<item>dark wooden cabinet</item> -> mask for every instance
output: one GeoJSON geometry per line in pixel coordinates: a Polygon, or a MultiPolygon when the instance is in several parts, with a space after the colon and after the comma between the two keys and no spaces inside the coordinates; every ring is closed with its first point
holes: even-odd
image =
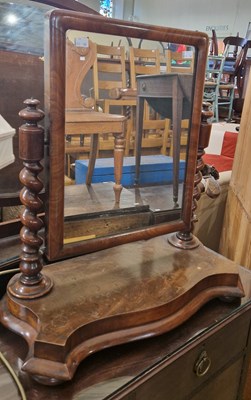
{"type": "MultiPolygon", "coordinates": [[[[72,399],[95,400],[113,399],[140,400],[164,400],[168,399],[177,400],[234,400],[238,399],[249,400],[248,396],[242,396],[245,385],[250,349],[250,332],[251,302],[250,298],[251,280],[251,272],[241,268],[240,273],[246,295],[240,302],[226,302],[216,299],[208,303],[186,322],[172,331],[163,335],[138,342],[130,343],[104,350],[90,356],[81,363],[73,380],[66,384],[55,387],[48,387],[38,384],[20,370],[21,361],[26,357],[27,347],[23,339],[0,326],[0,345],[1,351],[9,361],[19,376],[26,392],[27,400],[51,398],[68,400],[72,399]]],[[[0,365],[0,387],[2,400],[4,400],[10,392],[15,393],[14,384],[3,365],[0,365]]],[[[17,392],[13,399],[19,399],[17,392]]]]}
{"type": "Polygon", "coordinates": [[[250,321],[250,310],[241,315],[235,314],[227,321],[221,322],[220,324],[213,327],[205,334],[200,335],[189,343],[185,343],[179,351],[161,363],[157,364],[145,377],[144,381],[137,386],[131,393],[122,398],[129,400],[134,399],[149,399],[161,400],[165,399],[180,400],[188,399],[199,400],[205,399],[210,400],[233,400],[239,398],[240,384],[243,365],[246,354],[250,321]]]}

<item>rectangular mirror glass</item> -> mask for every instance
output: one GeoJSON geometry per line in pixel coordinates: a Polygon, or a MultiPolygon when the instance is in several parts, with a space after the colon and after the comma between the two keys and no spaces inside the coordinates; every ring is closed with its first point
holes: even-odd
{"type": "Polygon", "coordinates": [[[47,165],[49,172],[47,187],[48,232],[46,245],[48,258],[52,259],[89,252],[130,241],[184,229],[190,227],[194,177],[201,109],[201,95],[196,97],[204,81],[196,72],[200,66],[200,54],[206,50],[206,39],[203,34],[149,26],[72,13],[72,18],[64,18],[58,10],[49,15],[46,31],[45,56],[46,112],[51,116],[46,122],[46,132],[50,150],[47,165]],[[59,235],[55,236],[51,228],[51,220],[59,227],[59,235]],[[60,25],[59,31],[55,23],[60,25]]]}

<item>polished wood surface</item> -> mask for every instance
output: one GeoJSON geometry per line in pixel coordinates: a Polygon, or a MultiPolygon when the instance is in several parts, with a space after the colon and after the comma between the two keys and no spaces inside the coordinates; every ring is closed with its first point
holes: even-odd
{"type": "MultiPolygon", "coordinates": [[[[236,352],[240,354],[248,346],[247,337],[250,318],[250,298],[251,294],[250,277],[250,272],[240,267],[240,273],[246,295],[240,302],[226,303],[215,299],[207,304],[185,323],[170,332],[157,337],[130,343],[101,351],[91,355],[80,365],[72,382],[56,387],[46,387],[35,382],[24,372],[20,370],[21,366],[27,355],[27,347],[25,341],[0,325],[0,349],[18,375],[24,388],[28,400],[41,400],[47,398],[71,400],[79,398],[85,400],[94,399],[99,400],[108,399],[128,399],[135,398],[141,400],[163,399],[172,394],[172,400],[184,399],[187,395],[197,387],[198,392],[203,386],[207,392],[197,398],[204,398],[209,399],[208,388],[206,382],[211,381],[218,391],[212,399],[232,398],[233,392],[226,397],[229,385],[233,390],[233,382],[226,378],[220,387],[216,386],[216,380],[209,377],[217,375],[221,378],[226,365],[235,365],[236,352]],[[214,352],[210,373],[201,378],[195,376],[193,369],[195,363],[203,349],[207,351],[210,358],[214,352]],[[148,390],[142,395],[131,394],[137,387],[148,390]],[[157,374],[166,368],[166,375],[157,374]],[[183,377],[189,373],[189,382],[183,377]],[[155,376],[159,376],[158,382],[154,381],[155,376]],[[193,348],[192,357],[188,356],[193,348]],[[235,323],[236,318],[241,323],[235,323]]],[[[11,392],[11,399],[15,400],[20,398],[13,382],[4,366],[0,362],[0,387],[2,400],[8,399],[11,392]]],[[[240,396],[245,382],[245,374],[248,362],[248,357],[242,365],[244,372],[243,376],[239,375],[234,381],[240,396]],[[237,386],[241,380],[241,387],[237,386]]],[[[247,396],[242,400],[250,400],[246,389],[247,396]]]]}
{"type": "Polygon", "coordinates": [[[20,197],[21,201],[24,206],[20,218],[23,226],[20,232],[21,241],[22,241],[20,261],[19,267],[21,272],[20,279],[10,288],[10,292],[15,296],[22,298],[30,298],[39,297],[51,290],[52,286],[50,279],[42,275],[41,271],[43,267],[42,257],[40,252],[40,248],[43,243],[43,239],[38,233],[43,227],[43,220],[37,215],[42,209],[42,202],[38,195],[43,190],[43,184],[38,176],[43,168],[40,162],[43,158],[44,154],[44,129],[38,124],[44,117],[43,111],[38,108],[39,100],[31,99],[25,101],[26,108],[18,113],[25,123],[19,129],[19,156],[23,163],[24,167],[21,171],[19,176],[24,188],[20,191],[20,197]]]}
{"type": "MultiPolygon", "coordinates": [[[[29,355],[22,369],[37,377],[42,376],[45,382],[71,380],[79,363],[91,353],[101,349],[134,340],[161,334],[172,329],[186,320],[205,303],[214,297],[225,296],[242,297],[243,293],[236,265],[208,250],[202,245],[192,251],[180,250],[168,244],[166,235],[145,241],[141,241],[124,245],[54,264],[45,268],[44,272],[54,285],[54,289],[42,299],[20,300],[10,294],[1,301],[1,322],[18,333],[23,334],[29,344],[29,355]],[[64,295],[67,286],[67,296],[64,295]]],[[[18,275],[11,279],[7,290],[13,287],[19,279],[18,275]]]]}

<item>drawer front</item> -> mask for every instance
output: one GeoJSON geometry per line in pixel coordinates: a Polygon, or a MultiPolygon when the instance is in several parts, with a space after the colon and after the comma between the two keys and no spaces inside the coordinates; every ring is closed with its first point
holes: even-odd
{"type": "Polygon", "coordinates": [[[170,76],[165,79],[165,76],[161,76],[157,77],[142,78],[138,80],[138,96],[147,97],[172,97],[173,93],[173,84],[174,80],[177,80],[177,77],[170,76]]]}
{"type": "Polygon", "coordinates": [[[236,400],[238,396],[238,392],[241,373],[242,371],[243,357],[239,358],[239,359],[222,371],[219,371],[217,375],[212,379],[211,379],[203,385],[203,388],[190,396],[189,395],[189,400],[236,400]]]}
{"type": "MultiPolygon", "coordinates": [[[[237,359],[241,360],[246,346],[248,334],[250,313],[246,313],[230,323],[217,332],[208,337],[205,341],[200,341],[197,346],[184,353],[174,361],[169,360],[162,368],[156,366],[156,371],[152,370],[149,374],[149,379],[145,375],[145,381],[124,398],[128,400],[165,400],[182,400],[187,399],[189,394],[202,389],[208,381],[217,375],[221,375],[221,372],[231,364],[231,359],[234,365],[237,359]]],[[[239,386],[239,377],[237,382],[231,382],[231,384],[239,386]]],[[[236,374],[240,375],[239,369],[236,374]]],[[[201,397],[195,397],[197,400],[201,397]]]]}

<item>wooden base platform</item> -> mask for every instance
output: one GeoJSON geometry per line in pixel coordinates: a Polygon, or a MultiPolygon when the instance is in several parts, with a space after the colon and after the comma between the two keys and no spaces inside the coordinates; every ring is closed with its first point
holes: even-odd
{"type": "MultiPolygon", "coordinates": [[[[207,249],[202,245],[193,250],[180,250],[168,244],[168,235],[143,241],[131,243],[53,264],[44,268],[44,273],[55,283],[52,291],[41,299],[23,300],[12,297],[9,293],[2,299],[0,306],[0,320],[5,326],[24,337],[28,343],[29,351],[22,368],[42,383],[55,384],[72,379],[80,362],[90,354],[104,348],[161,334],[171,330],[181,324],[197,311],[203,304],[216,297],[236,298],[244,295],[236,264],[207,249]]],[[[13,285],[18,276],[14,276],[8,285],[13,285]]]]}

